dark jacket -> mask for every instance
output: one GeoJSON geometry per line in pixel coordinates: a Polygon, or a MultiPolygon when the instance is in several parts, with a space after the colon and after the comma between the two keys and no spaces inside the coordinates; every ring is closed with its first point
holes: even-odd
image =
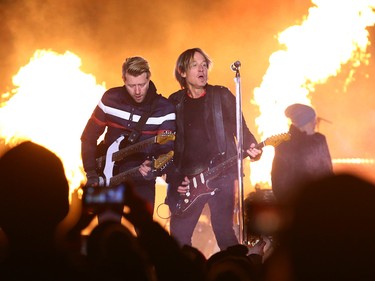
{"type": "Polygon", "coordinates": [[[275,154],[272,165],[271,177],[272,181],[272,189],[275,196],[278,200],[290,200],[299,187],[307,183],[312,180],[316,180],[324,176],[332,174],[333,172],[332,162],[327,142],[325,136],[320,133],[316,133],[312,135],[308,135],[292,125],[291,126],[289,132],[291,136],[290,140],[282,143],[275,148],[275,154]]]}
{"type": "MultiPolygon", "coordinates": [[[[234,95],[226,87],[220,86],[206,85],[206,110],[203,119],[207,128],[211,128],[208,123],[210,118],[213,118],[214,126],[209,135],[212,141],[211,143],[216,143],[217,145],[212,148],[214,151],[213,155],[223,152],[225,153],[224,160],[236,155],[237,151],[235,140],[236,132],[236,100],[234,95]],[[222,117],[224,129],[224,133],[218,131],[217,122],[220,122],[220,118],[218,112],[215,112],[214,103],[214,95],[218,95],[220,97],[222,112],[222,117]]],[[[176,112],[177,132],[175,144],[175,153],[174,162],[179,170],[184,161],[181,158],[184,148],[184,102],[186,95],[186,89],[173,93],[169,98],[169,100],[176,105],[176,112]]],[[[249,147],[251,143],[257,143],[255,138],[248,128],[244,119],[242,119],[243,135],[243,145],[245,149],[249,147]]]]}
{"type": "MultiPolygon", "coordinates": [[[[236,159],[237,153],[237,146],[235,141],[236,133],[236,100],[234,95],[226,87],[220,86],[206,85],[205,110],[202,120],[206,123],[201,125],[209,130],[208,135],[211,144],[216,144],[212,146],[212,151],[211,155],[218,155],[224,152],[223,157],[220,158],[221,162],[233,157],[236,159]],[[221,104],[222,118],[215,106],[214,97],[218,97],[221,104]],[[223,130],[220,129],[218,122],[222,122],[223,130]]],[[[166,203],[172,208],[179,199],[179,196],[176,190],[185,175],[181,172],[183,167],[184,161],[182,157],[184,150],[184,104],[186,96],[186,89],[173,93],[168,99],[176,106],[176,114],[177,134],[176,134],[174,159],[173,164],[168,171],[167,175],[168,189],[166,203]]],[[[242,123],[243,127],[243,143],[244,149],[247,149],[251,143],[257,143],[255,138],[248,128],[243,117],[242,123]]],[[[235,179],[236,173],[236,160],[233,165],[231,166],[222,173],[223,176],[229,176],[235,179]]],[[[220,160],[215,162],[219,164],[220,160]]]]}
{"type": "MultiPolygon", "coordinates": [[[[97,141],[106,129],[104,140],[105,146],[109,146],[122,135],[128,136],[135,128],[141,116],[152,109],[151,114],[146,123],[141,130],[139,141],[147,139],[164,132],[175,132],[175,108],[168,100],[157,93],[155,85],[150,80],[150,86],[145,99],[142,103],[136,103],[128,93],[125,86],[112,88],[106,91],[98,104],[94,110],[81,136],[82,148],[81,147],[83,165],[85,172],[96,170],[97,145],[97,141]],[[153,102],[156,105],[152,106],[153,102]]],[[[127,157],[125,163],[123,163],[126,167],[133,168],[137,166],[143,162],[147,156],[162,154],[173,150],[173,141],[162,145],[153,145],[151,151],[147,152],[148,155],[141,153],[127,157]]]]}

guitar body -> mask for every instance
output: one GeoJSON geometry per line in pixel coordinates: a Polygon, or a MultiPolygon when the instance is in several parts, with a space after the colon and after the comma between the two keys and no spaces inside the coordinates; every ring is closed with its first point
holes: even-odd
{"type": "MultiPolygon", "coordinates": [[[[111,186],[111,180],[114,176],[116,169],[116,162],[123,160],[125,157],[138,152],[143,152],[150,146],[154,144],[163,144],[169,141],[173,141],[175,138],[175,134],[170,132],[165,132],[155,136],[137,143],[130,145],[125,146],[124,144],[126,141],[125,136],[121,136],[114,141],[105,151],[101,145],[98,146],[98,153],[102,154],[96,160],[97,172],[104,181],[103,185],[107,186],[111,186]]],[[[138,167],[135,168],[138,169],[138,167]]]]}
{"type": "MultiPolygon", "coordinates": [[[[230,168],[234,166],[237,162],[237,155],[235,155],[218,164],[213,166],[205,171],[197,175],[190,177],[188,177],[190,181],[189,187],[189,191],[184,194],[180,194],[180,197],[175,209],[172,210],[175,215],[181,215],[190,209],[201,198],[209,196],[214,196],[218,191],[218,189],[210,188],[209,182],[217,177],[230,168]]],[[[290,134],[288,133],[272,136],[268,138],[264,141],[258,144],[257,146],[258,150],[267,145],[277,146],[282,142],[290,139],[290,134]]],[[[218,162],[216,156],[215,162],[218,162]]],[[[211,165],[213,162],[211,160],[211,165]]]]}
{"type": "Polygon", "coordinates": [[[224,155],[219,154],[210,161],[209,168],[198,174],[192,176],[188,176],[190,184],[188,185],[189,189],[187,193],[179,195],[180,197],[175,210],[175,215],[180,215],[184,213],[190,209],[194,205],[199,201],[205,198],[214,196],[220,189],[211,186],[211,182],[216,178],[221,175],[222,171],[226,170],[232,167],[236,162],[236,156],[231,158],[227,160],[224,160],[224,155]]]}
{"type": "Polygon", "coordinates": [[[181,215],[186,212],[194,205],[200,200],[209,197],[214,196],[219,190],[216,188],[210,188],[209,183],[205,181],[203,177],[203,173],[189,178],[191,184],[189,184],[189,191],[185,195],[181,195],[179,202],[177,204],[175,214],[177,215],[181,215]]]}
{"type": "MultiPolygon", "coordinates": [[[[138,166],[126,171],[125,171],[113,176],[112,177],[105,180],[105,186],[116,186],[120,184],[130,178],[143,177],[139,171],[139,167],[138,166]]],[[[160,155],[157,159],[153,158],[151,162],[151,172],[155,174],[159,173],[165,169],[173,160],[174,151],[171,151],[167,153],[162,155],[160,155]]]]}
{"type": "MultiPolygon", "coordinates": [[[[100,182],[100,186],[108,187],[112,187],[117,186],[129,179],[142,178],[143,176],[139,171],[139,166],[127,170],[119,173],[106,178],[102,178],[102,181],[100,182]]],[[[168,153],[160,155],[158,158],[152,158],[151,163],[151,172],[156,175],[164,170],[173,160],[174,151],[169,151],[168,153]]]]}
{"type": "Polygon", "coordinates": [[[105,164],[103,168],[102,175],[105,181],[105,186],[109,186],[110,184],[110,180],[113,176],[115,164],[115,160],[114,162],[112,156],[115,152],[119,151],[120,146],[125,137],[121,136],[113,142],[107,149],[105,159],[106,159],[105,164]]]}

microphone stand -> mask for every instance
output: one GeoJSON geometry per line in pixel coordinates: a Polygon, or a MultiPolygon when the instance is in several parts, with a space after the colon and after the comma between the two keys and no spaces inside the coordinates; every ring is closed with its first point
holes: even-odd
{"type": "Polygon", "coordinates": [[[235,77],[234,79],[236,87],[236,122],[237,152],[237,166],[238,188],[238,194],[239,194],[238,198],[239,218],[239,242],[243,244],[247,244],[244,237],[247,237],[246,232],[244,226],[244,215],[243,202],[244,198],[243,181],[243,143],[242,106],[241,88],[240,67],[241,65],[239,61],[234,62],[230,68],[235,72],[235,77]]]}

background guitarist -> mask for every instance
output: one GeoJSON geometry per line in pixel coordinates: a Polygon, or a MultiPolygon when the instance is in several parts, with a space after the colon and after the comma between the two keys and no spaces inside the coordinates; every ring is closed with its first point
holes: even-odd
{"type": "MultiPolygon", "coordinates": [[[[97,168],[97,145],[99,137],[106,131],[104,138],[104,143],[107,148],[122,136],[125,136],[119,148],[142,141],[162,133],[175,133],[175,108],[166,98],[158,94],[154,83],[150,80],[151,74],[148,62],[143,57],[131,57],[126,59],[122,66],[122,77],[124,85],[107,90],[95,108],[81,136],[82,145],[81,149],[83,165],[87,178],[86,186],[98,186],[101,175],[97,168]],[[138,123],[144,123],[139,129],[138,123]]],[[[139,176],[131,179],[136,187],[134,191],[149,203],[151,208],[154,209],[155,191],[155,179],[157,175],[150,174],[150,157],[155,157],[173,150],[173,140],[163,144],[153,144],[143,151],[134,153],[115,163],[113,170],[113,176],[139,166],[139,176]]]]}
{"type": "MultiPolygon", "coordinates": [[[[185,50],[177,60],[175,68],[175,77],[183,89],[172,94],[169,98],[176,106],[176,115],[177,131],[175,144],[174,173],[166,175],[169,184],[166,202],[169,206],[172,214],[170,224],[170,233],[178,240],[181,245],[192,245],[192,236],[204,206],[207,202],[210,209],[211,217],[211,224],[219,247],[222,251],[228,247],[239,243],[234,231],[233,219],[235,195],[234,182],[237,175],[235,166],[224,173],[210,183],[210,187],[220,189],[214,196],[204,198],[182,215],[175,213],[175,208],[180,196],[189,191],[189,176],[196,175],[210,167],[210,160],[221,154],[225,160],[237,154],[235,141],[236,131],[236,102],[235,97],[227,88],[220,86],[214,86],[207,84],[208,78],[208,72],[211,62],[208,56],[199,48],[185,50]]],[[[245,151],[253,160],[259,159],[262,151],[255,148],[257,141],[243,121],[243,131],[245,151]]]]}

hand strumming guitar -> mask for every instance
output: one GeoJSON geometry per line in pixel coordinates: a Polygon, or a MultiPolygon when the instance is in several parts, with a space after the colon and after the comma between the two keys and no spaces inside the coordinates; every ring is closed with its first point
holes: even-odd
{"type": "Polygon", "coordinates": [[[177,191],[181,194],[186,194],[189,190],[190,186],[189,188],[190,180],[188,179],[189,178],[185,176],[183,180],[179,186],[178,185],[177,191]]]}

